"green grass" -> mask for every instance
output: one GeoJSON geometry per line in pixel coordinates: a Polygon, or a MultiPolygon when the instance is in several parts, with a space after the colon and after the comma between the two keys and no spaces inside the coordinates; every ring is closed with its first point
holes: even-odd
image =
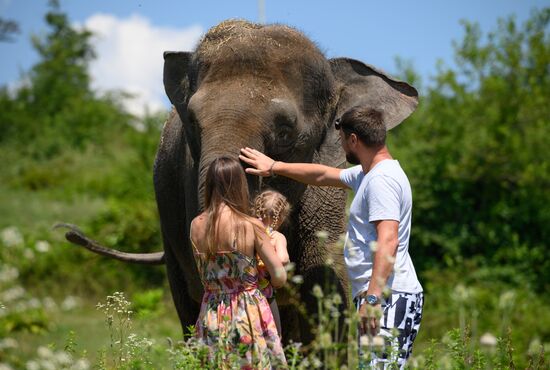
{"type": "MultiPolygon", "coordinates": [[[[39,347],[45,347],[63,349],[68,340],[74,331],[75,352],[80,354],[85,350],[91,363],[97,363],[99,351],[110,347],[111,342],[104,314],[96,308],[97,301],[92,299],[82,301],[77,308],[68,311],[56,310],[48,313],[48,330],[37,333],[25,332],[13,333],[9,336],[19,343],[17,358],[23,361],[36,357],[36,352],[39,347]]],[[[153,340],[157,344],[162,347],[168,348],[168,338],[171,338],[174,342],[181,339],[180,325],[172,301],[168,298],[162,301],[156,312],[143,317],[138,316],[132,320],[133,326],[130,332],[134,332],[153,340]]],[[[167,359],[167,354],[159,358],[167,359]]]]}

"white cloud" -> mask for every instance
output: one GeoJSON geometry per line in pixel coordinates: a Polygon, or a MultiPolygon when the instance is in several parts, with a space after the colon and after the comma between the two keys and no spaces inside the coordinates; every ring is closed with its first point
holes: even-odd
{"type": "Polygon", "coordinates": [[[133,15],[128,18],[121,19],[109,14],[94,14],[86,20],[84,26],[94,33],[93,43],[97,54],[97,59],[93,61],[90,67],[93,87],[101,91],[112,90],[121,90],[134,94],[135,98],[126,100],[125,105],[130,112],[139,115],[143,114],[147,108],[151,111],[166,108],[168,100],[166,99],[162,80],[164,51],[185,51],[192,50],[195,46],[203,32],[199,25],[181,29],[153,26],[147,18],[139,15],[133,15]]]}

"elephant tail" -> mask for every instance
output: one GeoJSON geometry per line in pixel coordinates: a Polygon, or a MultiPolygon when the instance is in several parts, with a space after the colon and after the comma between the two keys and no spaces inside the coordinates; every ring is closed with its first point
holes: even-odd
{"type": "Polygon", "coordinates": [[[74,244],[79,245],[95,253],[116,259],[124,262],[149,265],[161,265],[165,263],[165,259],[164,252],[144,253],[128,253],[104,247],[97,242],[89,238],[75,225],[63,223],[58,223],[53,226],[53,229],[64,228],[70,229],[65,234],[65,238],[70,242],[74,244]]]}

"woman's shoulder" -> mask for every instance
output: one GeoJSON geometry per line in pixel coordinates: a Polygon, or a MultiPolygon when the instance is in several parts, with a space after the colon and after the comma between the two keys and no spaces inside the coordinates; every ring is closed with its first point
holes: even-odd
{"type": "Polygon", "coordinates": [[[192,225],[196,225],[198,226],[206,223],[207,217],[206,212],[203,212],[195,217],[191,222],[192,225]]]}
{"type": "Polygon", "coordinates": [[[206,226],[207,218],[205,211],[194,218],[191,222],[190,226],[191,232],[192,234],[196,234],[196,233],[204,230],[206,226]]]}

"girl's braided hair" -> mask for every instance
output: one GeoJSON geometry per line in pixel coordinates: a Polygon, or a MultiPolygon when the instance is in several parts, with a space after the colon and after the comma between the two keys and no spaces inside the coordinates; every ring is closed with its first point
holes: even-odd
{"type": "Polygon", "coordinates": [[[282,194],[273,190],[266,190],[256,196],[253,206],[253,211],[254,215],[262,220],[270,219],[271,223],[270,227],[275,229],[286,220],[291,208],[287,198],[282,194]]]}

